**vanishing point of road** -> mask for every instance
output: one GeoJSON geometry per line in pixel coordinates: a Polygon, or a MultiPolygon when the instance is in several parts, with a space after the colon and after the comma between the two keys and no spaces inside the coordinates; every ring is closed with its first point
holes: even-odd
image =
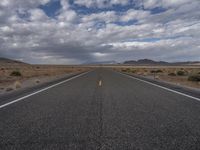
{"type": "Polygon", "coordinates": [[[117,72],[106,69],[100,68],[72,78],[21,98],[16,99],[14,98],[8,102],[4,101],[0,108],[0,150],[53,150],[133,150],[200,150],[200,103],[199,101],[183,95],[160,88],[133,78],[130,78],[117,72]]]}

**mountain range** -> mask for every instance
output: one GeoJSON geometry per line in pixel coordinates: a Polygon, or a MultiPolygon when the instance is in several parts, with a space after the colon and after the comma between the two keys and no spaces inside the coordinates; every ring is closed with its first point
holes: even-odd
{"type": "MultiPolygon", "coordinates": [[[[194,61],[178,62],[172,62],[160,61],[156,61],[149,59],[140,59],[138,60],[131,60],[120,63],[119,63],[115,61],[110,61],[94,62],[89,62],[82,64],[85,65],[115,65],[119,64],[124,65],[122,64],[127,65],[200,65],[200,61],[194,61]]],[[[6,58],[0,57],[0,64],[15,65],[27,65],[29,64],[20,61],[6,58]]]]}
{"type": "Polygon", "coordinates": [[[0,57],[0,64],[9,64],[7,65],[11,64],[9,65],[13,64],[11,65],[15,64],[26,65],[28,65],[28,64],[20,61],[6,58],[0,57]]]}
{"type": "Polygon", "coordinates": [[[179,62],[170,62],[160,61],[156,61],[149,59],[141,59],[139,60],[132,60],[126,61],[122,64],[131,65],[200,65],[200,61],[195,61],[179,62]]]}

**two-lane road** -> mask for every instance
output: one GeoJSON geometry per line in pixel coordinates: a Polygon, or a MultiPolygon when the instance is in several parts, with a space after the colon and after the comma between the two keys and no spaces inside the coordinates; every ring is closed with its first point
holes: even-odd
{"type": "Polygon", "coordinates": [[[44,149],[49,150],[62,149],[73,150],[77,149],[84,150],[124,150],[128,149],[133,150],[196,150],[200,149],[200,102],[182,95],[174,93],[141,81],[129,78],[116,72],[109,70],[100,68],[88,73],[33,95],[15,103],[9,105],[0,109],[0,149],[14,149],[24,150],[33,149],[37,150],[44,149]]]}

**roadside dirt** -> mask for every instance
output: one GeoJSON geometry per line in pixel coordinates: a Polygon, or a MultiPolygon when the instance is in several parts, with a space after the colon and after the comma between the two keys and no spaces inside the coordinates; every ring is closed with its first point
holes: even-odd
{"type": "Polygon", "coordinates": [[[23,88],[32,87],[36,85],[52,81],[53,80],[61,78],[68,75],[86,71],[90,69],[85,67],[85,68],[78,66],[50,65],[25,65],[21,64],[17,65],[7,64],[0,64],[0,94],[2,94],[18,90],[23,88]]]}
{"type": "Polygon", "coordinates": [[[200,74],[200,67],[194,66],[195,67],[189,66],[150,66],[152,67],[144,66],[133,66],[129,67],[125,66],[127,67],[116,68],[112,68],[115,70],[127,73],[132,74],[143,76],[147,78],[149,78],[166,82],[173,84],[180,85],[178,86],[183,86],[191,88],[200,89],[200,81],[190,81],[188,80],[189,76],[194,75],[200,74]],[[181,74],[182,73],[184,74],[181,74]]]}

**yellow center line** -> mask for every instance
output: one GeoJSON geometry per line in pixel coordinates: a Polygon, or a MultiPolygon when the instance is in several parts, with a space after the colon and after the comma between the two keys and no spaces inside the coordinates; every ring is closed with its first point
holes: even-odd
{"type": "Polygon", "coordinates": [[[102,82],[103,81],[99,80],[99,86],[102,86],[102,82]]]}

